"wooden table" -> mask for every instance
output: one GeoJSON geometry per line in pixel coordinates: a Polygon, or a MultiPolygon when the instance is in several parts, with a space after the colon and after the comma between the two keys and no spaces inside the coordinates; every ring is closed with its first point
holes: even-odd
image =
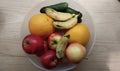
{"type": "MultiPolygon", "coordinates": [[[[79,66],[75,69],[72,71],[120,71],[120,2],[119,2],[116,0],[79,0],[79,3],[90,13],[93,18],[96,30],[96,36],[97,36],[95,45],[93,50],[90,56],[89,55],[89,60],[85,60],[79,64],[79,66]]],[[[0,0],[0,71],[42,71],[40,70],[31,64],[25,56],[25,54],[22,49],[20,39],[20,31],[22,23],[21,23],[26,15],[32,7],[34,7],[38,2],[39,4],[40,0],[0,0]]]]}

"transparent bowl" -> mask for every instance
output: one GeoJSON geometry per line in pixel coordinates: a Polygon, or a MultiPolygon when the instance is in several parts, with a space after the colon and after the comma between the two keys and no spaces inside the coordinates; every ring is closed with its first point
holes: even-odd
{"type": "MultiPolygon", "coordinates": [[[[76,2],[78,1],[72,0],[41,0],[41,2],[35,6],[35,7],[30,10],[30,11],[26,16],[23,22],[21,29],[21,39],[23,39],[26,35],[30,34],[29,32],[28,23],[29,19],[34,15],[40,13],[40,9],[45,6],[54,4],[62,2],[67,2],[71,8],[75,9],[81,12],[82,12],[83,16],[82,19],[82,23],[86,24],[86,25],[88,28],[90,32],[90,39],[87,45],[86,44],[87,54],[85,57],[85,59],[88,59],[88,57],[90,54],[94,45],[95,41],[95,36],[96,38],[95,34],[95,30],[92,18],[91,17],[87,11],[78,3],[76,2]]],[[[27,56],[31,63],[36,66],[36,67],[42,69],[40,70],[51,71],[67,71],[72,69],[76,67],[77,65],[78,64],[74,64],[70,63],[66,65],[63,65],[59,64],[56,68],[52,69],[47,69],[43,67],[39,61],[39,58],[37,56],[33,55],[28,55],[27,53],[27,56]]]]}

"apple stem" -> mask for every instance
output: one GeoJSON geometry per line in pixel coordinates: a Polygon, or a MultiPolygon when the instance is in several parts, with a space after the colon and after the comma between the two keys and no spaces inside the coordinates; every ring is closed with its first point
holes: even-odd
{"type": "Polygon", "coordinates": [[[26,44],[29,45],[30,44],[29,41],[26,41],[26,44]]]}
{"type": "Polygon", "coordinates": [[[27,40],[24,44],[24,46],[29,46],[30,42],[28,41],[27,40]]]}
{"type": "Polygon", "coordinates": [[[52,43],[51,41],[51,45],[57,44],[57,41],[55,40],[54,39],[52,43]]]}
{"type": "Polygon", "coordinates": [[[57,44],[57,41],[54,40],[53,43],[56,44],[57,44]]]}
{"type": "Polygon", "coordinates": [[[57,59],[54,59],[51,61],[56,62],[57,62],[57,59]]]}

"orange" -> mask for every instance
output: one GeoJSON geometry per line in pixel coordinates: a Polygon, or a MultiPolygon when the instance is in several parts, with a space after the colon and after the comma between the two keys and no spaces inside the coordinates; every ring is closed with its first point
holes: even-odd
{"type": "Polygon", "coordinates": [[[37,14],[31,17],[29,21],[29,30],[31,34],[39,35],[39,36],[44,38],[48,37],[52,32],[53,34],[54,29],[52,23],[53,23],[53,19],[48,16],[44,13],[39,13],[41,14],[37,14]]]}
{"type": "Polygon", "coordinates": [[[69,43],[76,42],[81,43],[79,44],[86,45],[88,43],[90,36],[89,30],[88,29],[86,25],[81,23],[82,24],[78,24],[66,32],[65,34],[69,34],[70,36],[69,43]]]}

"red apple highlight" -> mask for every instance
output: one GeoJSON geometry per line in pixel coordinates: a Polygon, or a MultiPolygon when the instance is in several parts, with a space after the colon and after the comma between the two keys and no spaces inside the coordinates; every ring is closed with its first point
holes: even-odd
{"type": "Polygon", "coordinates": [[[53,33],[49,36],[48,41],[48,42],[50,49],[56,50],[56,47],[59,41],[62,36],[62,34],[60,33],[53,33]]]}
{"type": "Polygon", "coordinates": [[[29,54],[33,54],[37,51],[39,50],[39,51],[44,49],[44,40],[38,36],[37,35],[29,34],[31,35],[27,35],[23,40],[22,45],[24,51],[29,54]]]}
{"type": "Polygon", "coordinates": [[[55,51],[51,50],[46,51],[42,56],[41,55],[40,61],[42,65],[46,68],[51,69],[55,67],[56,67],[57,63],[57,60],[55,51]]]}
{"type": "Polygon", "coordinates": [[[78,63],[83,59],[86,54],[86,48],[82,45],[78,43],[71,43],[66,49],[66,55],[69,60],[74,63],[78,63]]]}

